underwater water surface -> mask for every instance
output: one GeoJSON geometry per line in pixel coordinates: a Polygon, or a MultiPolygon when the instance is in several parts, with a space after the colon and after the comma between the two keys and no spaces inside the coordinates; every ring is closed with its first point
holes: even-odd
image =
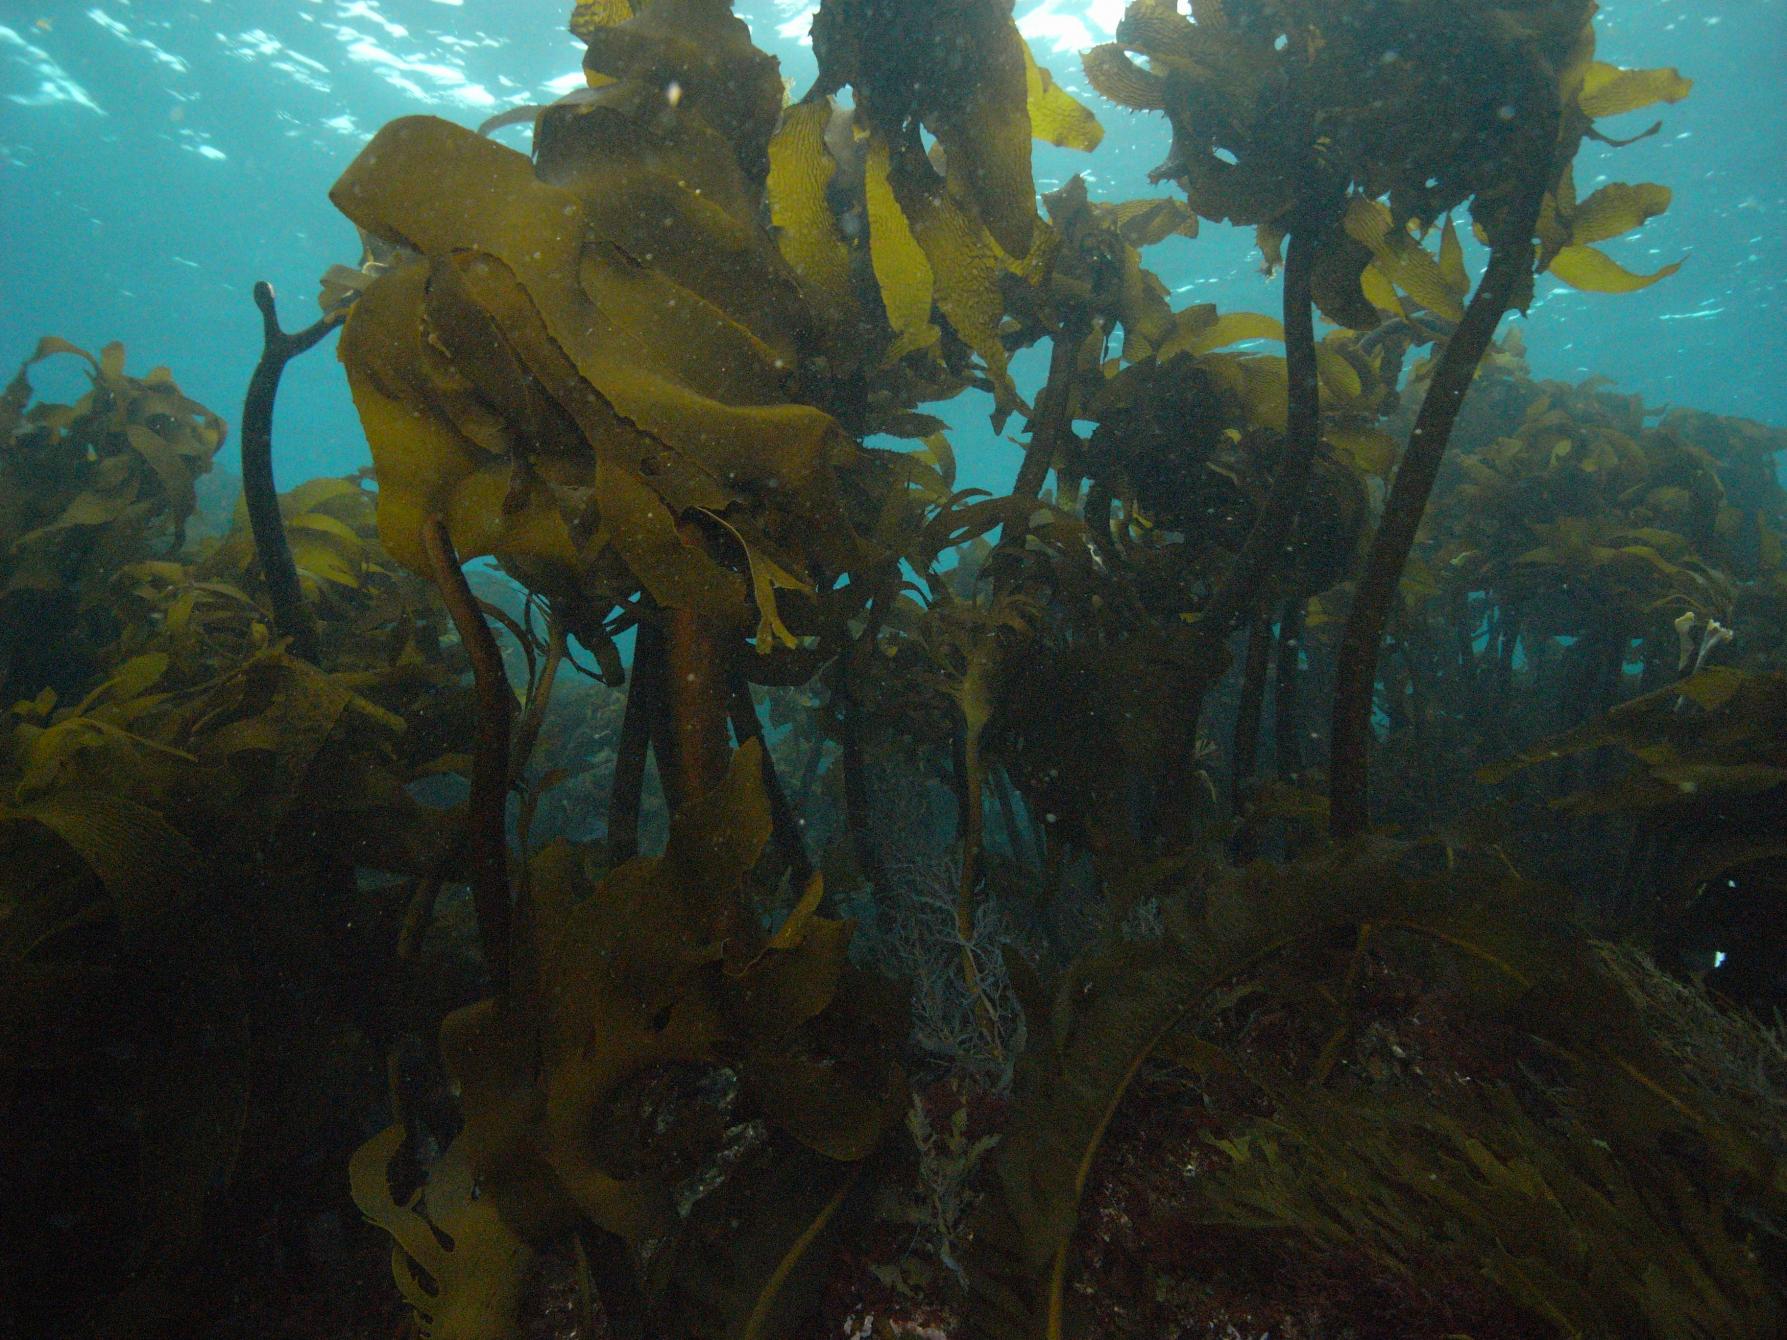
{"type": "MultiPolygon", "coordinates": [[[[8,4],[0,25],[1,345],[22,352],[48,330],[83,344],[117,338],[180,370],[201,402],[222,407],[237,401],[257,353],[258,318],[247,296],[256,278],[272,281],[289,310],[310,305],[317,274],[358,254],[353,231],[326,200],[327,188],[378,125],[420,111],[474,126],[502,109],[557,97],[578,82],[579,43],[549,23],[551,0],[313,0],[281,5],[252,0],[141,1],[111,4],[8,4]]],[[[1621,151],[1588,146],[1584,191],[1604,177],[1669,182],[1676,200],[1627,258],[1640,271],[1687,258],[1671,280],[1615,302],[1544,280],[1526,332],[1536,373],[1573,379],[1600,373],[1652,403],[1689,405],[1779,422],[1787,417],[1787,322],[1781,317],[1787,274],[1787,124],[1779,114],[1781,63],[1787,56],[1787,6],[1780,0],[1615,0],[1600,7],[1601,40],[1630,65],[1676,65],[1698,84],[1657,137],[1621,151]]],[[[1246,229],[1209,228],[1199,240],[1171,239],[1150,258],[1178,300],[1271,312],[1276,303],[1246,229]]],[[[368,458],[338,372],[321,359],[295,365],[282,417],[294,476],[355,468],[368,458]]],[[[1134,196],[1168,149],[1162,117],[1105,108],[1108,137],[1092,159],[1039,144],[1037,182],[1046,191],[1075,171],[1087,171],[1095,195],[1134,196]]],[[[1019,0],[1017,26],[1068,90],[1086,92],[1077,53],[1112,36],[1124,9],[1119,0],[1019,0]]],[[[736,8],[799,89],[811,79],[810,5],[754,0],[736,8]]],[[[974,406],[948,411],[971,436],[961,451],[972,483],[998,487],[1009,468],[974,406]]],[[[1042,379],[1045,360],[1032,356],[1018,368],[1027,392],[1042,379]]],[[[1616,136],[1644,129],[1653,114],[1639,111],[1612,127],[1616,136]]]]}
{"type": "Polygon", "coordinates": [[[0,0],[0,1136],[0,1340],[1771,1340],[1787,1326],[1787,0],[0,0]]]}

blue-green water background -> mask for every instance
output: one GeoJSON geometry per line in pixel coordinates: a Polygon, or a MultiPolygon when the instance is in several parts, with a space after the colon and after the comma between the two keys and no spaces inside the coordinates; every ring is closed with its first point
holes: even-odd
{"type": "MultiPolygon", "coordinates": [[[[189,393],[234,421],[261,340],[248,290],[261,277],[275,284],[289,328],[314,319],[317,276],[331,263],[358,261],[357,237],[326,200],[328,187],[377,126],[396,116],[423,111],[474,125],[505,106],[544,101],[577,84],[580,48],[563,28],[569,0],[38,0],[0,0],[0,373],[49,332],[91,347],[122,339],[135,372],[166,363],[189,393]]],[[[1686,257],[1682,272],[1641,293],[1618,297],[1572,293],[1544,279],[1525,331],[1535,374],[1574,380],[1601,373],[1656,404],[1681,404],[1787,423],[1787,326],[1782,317],[1787,238],[1780,225],[1787,202],[1787,0],[1608,0],[1599,18],[1600,56],[1622,65],[1676,65],[1697,82],[1691,98],[1664,111],[1663,132],[1620,151],[1586,144],[1576,175],[1583,195],[1603,180],[1662,181],[1676,192],[1671,211],[1609,250],[1641,272],[1686,257]]],[[[1077,170],[1107,199],[1154,193],[1145,176],[1166,152],[1164,121],[1112,107],[1086,92],[1076,52],[1109,36],[1122,0],[1019,0],[1016,16],[1041,61],[1099,112],[1108,138],[1092,156],[1038,146],[1037,178],[1046,191],[1077,170]]],[[[369,459],[338,364],[327,353],[294,364],[281,394],[278,443],[281,483],[356,469],[369,459]]],[[[1211,300],[1225,309],[1277,310],[1276,282],[1261,277],[1249,230],[1208,226],[1197,240],[1173,239],[1149,252],[1148,262],[1175,291],[1174,306],[1211,300]]],[[[965,483],[1007,488],[1018,454],[987,427],[987,398],[970,394],[949,407],[965,483]]],[[[803,0],[740,0],[737,9],[801,90],[814,72],[803,0]]],[[[56,396],[79,389],[78,365],[68,360],[33,377],[56,396]]],[[[1016,364],[1021,390],[1034,392],[1047,356],[1032,350],[1016,364]]],[[[1647,109],[1606,125],[1617,136],[1642,130],[1655,115],[1647,109]]]]}

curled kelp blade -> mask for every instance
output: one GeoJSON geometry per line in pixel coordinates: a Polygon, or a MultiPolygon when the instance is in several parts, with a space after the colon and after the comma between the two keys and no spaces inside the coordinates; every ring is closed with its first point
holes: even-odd
{"type": "Polygon", "coordinates": [[[442,1025],[440,1052],[459,1095],[465,1127],[419,1190],[392,1186],[403,1150],[400,1127],[376,1137],[356,1158],[355,1199],[394,1238],[398,1281],[418,1315],[438,1333],[496,1337],[512,1333],[520,1285],[536,1245],[581,1223],[612,1235],[625,1247],[646,1307],[663,1334],[783,1335],[842,1225],[864,1166],[906,1109],[907,1090],[892,1047],[902,1025],[876,1014],[845,960],[851,926],[818,913],[824,885],[817,877],[774,932],[761,932],[738,915],[748,881],[772,830],[759,742],[738,749],[720,786],[677,811],[663,856],[629,860],[592,885],[570,844],[554,843],[529,862],[525,992],[456,1010],[442,1025]],[[710,1102],[749,1104],[752,1121],[733,1124],[744,1141],[691,1193],[684,1133],[651,1129],[624,1137],[614,1126],[644,1086],[698,1076],[710,1102]],[[761,1209],[759,1232],[737,1234],[737,1216],[746,1203],[761,1209]]]}
{"type": "MultiPolygon", "coordinates": [[[[804,318],[783,264],[763,236],[645,163],[599,153],[563,188],[541,182],[525,157],[438,121],[390,127],[369,176],[350,171],[337,197],[384,235],[410,239],[422,256],[360,299],[341,348],[381,466],[380,526],[386,545],[400,560],[420,562],[414,536],[426,514],[446,515],[461,553],[492,552],[569,588],[576,574],[616,561],[664,604],[698,604],[729,624],[742,623],[746,588],[713,558],[677,539],[676,520],[696,507],[720,514],[749,549],[763,523],[803,536],[798,548],[836,568],[860,563],[865,552],[834,505],[834,470],[850,462],[851,444],[822,410],[786,400],[804,318]],[[461,178],[463,189],[492,200],[488,184],[502,181],[503,212],[436,216],[398,183],[413,170],[461,178]],[[662,268],[640,266],[630,258],[651,246],[627,197],[674,200],[697,242],[661,256],[662,268]],[[526,367],[544,394],[534,405],[512,400],[513,368],[526,367]],[[737,310],[708,298],[752,282],[761,288],[737,310]],[[500,407],[494,419],[469,393],[476,389],[500,407]]],[[[764,563],[779,545],[766,535],[764,563]]],[[[772,587],[753,589],[776,605],[772,587]]]]}

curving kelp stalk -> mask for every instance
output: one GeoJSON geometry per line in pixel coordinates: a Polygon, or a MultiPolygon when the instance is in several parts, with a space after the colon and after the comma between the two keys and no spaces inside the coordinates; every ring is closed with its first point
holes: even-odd
{"type": "Polygon", "coordinates": [[[1287,384],[1287,407],[1284,446],[1267,500],[1223,580],[1198,618],[1200,635],[1211,651],[1211,659],[1220,663],[1220,650],[1245,613],[1260,602],[1269,582],[1285,561],[1285,548],[1308,488],[1320,439],[1320,396],[1313,327],[1314,311],[1313,282],[1318,226],[1292,226],[1285,266],[1283,299],[1287,384]]]}
{"type": "Polygon", "coordinates": [[[510,990],[513,961],[511,943],[514,914],[508,868],[506,807],[510,784],[511,739],[515,701],[496,642],[473,597],[444,522],[436,518],[424,524],[422,539],[433,577],[472,666],[477,694],[477,733],[467,806],[468,851],[472,863],[471,882],[481,945],[494,990],[502,998],[510,990]]]}
{"type": "Polygon", "coordinates": [[[291,639],[295,655],[316,665],[320,655],[315,621],[306,605],[291,548],[286,537],[274,475],[272,435],[274,408],[285,364],[310,349],[340,325],[346,311],[337,307],[301,331],[287,334],[279,324],[273,287],[265,281],[257,281],[251,293],[262,318],[263,350],[252,375],[244,400],[240,452],[244,494],[257,553],[278,633],[291,639]]]}
{"type": "Polygon", "coordinates": [[[1508,214],[1508,236],[1492,253],[1481,283],[1440,354],[1398,468],[1356,590],[1338,652],[1330,749],[1330,822],[1334,836],[1349,837],[1369,825],[1367,782],[1370,720],[1384,628],[1455,423],[1477,369],[1504,315],[1530,291],[1533,237],[1552,176],[1548,165],[1529,174],[1508,214]]]}
{"type": "Polygon", "coordinates": [[[1286,454],[1259,527],[1205,608],[1212,636],[1224,637],[1278,556],[1289,523],[1283,499],[1300,497],[1313,423],[1316,373],[1311,338],[1291,324],[1293,286],[1340,324],[1367,332],[1420,306],[1458,325],[1440,359],[1402,463],[1349,620],[1334,711],[1332,822],[1337,834],[1353,833],[1365,824],[1365,748],[1382,629],[1458,406],[1505,310],[1528,302],[1535,268],[1581,287],[1625,291],[1663,276],[1631,276],[1589,244],[1635,227],[1668,205],[1663,187],[1607,187],[1578,204],[1568,167],[1595,117],[1685,95],[1687,85],[1674,71],[1621,71],[1594,61],[1593,0],[1370,5],[1212,0],[1196,7],[1195,23],[1171,7],[1144,0],[1130,7],[1114,42],[1086,54],[1086,71],[1094,86],[1120,103],[1165,112],[1173,126],[1173,152],[1155,175],[1177,181],[1200,216],[1254,225],[1269,258],[1289,235],[1285,339],[1292,400],[1286,454]],[[1469,285],[1450,213],[1467,207],[1493,258],[1468,310],[1461,299],[1469,285]],[[1437,260],[1416,238],[1444,221],[1437,260]]]}

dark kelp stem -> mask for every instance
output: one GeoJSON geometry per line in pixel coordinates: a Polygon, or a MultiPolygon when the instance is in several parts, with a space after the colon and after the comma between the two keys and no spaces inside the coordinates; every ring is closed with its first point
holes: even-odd
{"type": "Polygon", "coordinates": [[[1238,824],[1232,848],[1234,859],[1241,864],[1251,862],[1257,854],[1259,834],[1251,817],[1243,818],[1257,766],[1258,745],[1273,632],[1268,605],[1262,601],[1250,623],[1231,753],[1230,809],[1238,824]]]}
{"type": "Polygon", "coordinates": [[[509,760],[514,699],[494,636],[480,613],[455,552],[445,521],[436,515],[423,524],[422,537],[431,571],[472,667],[477,695],[477,734],[468,802],[468,832],[473,898],[482,949],[496,995],[506,996],[511,981],[511,897],[507,865],[506,806],[510,775],[509,760]]]}
{"type": "MultiPolygon", "coordinates": [[[[1039,395],[1031,425],[1031,438],[1012,490],[1012,497],[1038,499],[1062,439],[1070,431],[1072,402],[1072,377],[1075,370],[1078,351],[1090,329],[1089,315],[1083,307],[1075,306],[1063,322],[1060,332],[1054,337],[1047,379],[1039,395]]],[[[1000,550],[1022,549],[1028,534],[1029,519],[1027,515],[1005,525],[999,545],[1000,550]]]]}
{"type": "Polygon", "coordinates": [[[838,687],[843,690],[838,715],[838,727],[846,819],[851,841],[851,848],[858,870],[869,883],[879,889],[883,884],[879,853],[872,830],[866,753],[862,740],[862,707],[854,694],[851,682],[852,668],[846,663],[839,663],[838,687]]]}
{"type": "Polygon", "coordinates": [[[1368,751],[1373,691],[1384,627],[1452,429],[1479,364],[1501,320],[1531,275],[1534,258],[1532,240],[1549,180],[1544,172],[1533,172],[1511,210],[1507,240],[1492,250],[1486,271],[1459,324],[1437,360],[1356,591],[1338,653],[1333,705],[1330,784],[1330,824],[1332,836],[1345,839],[1368,826],[1368,751]]]}
{"type": "Polygon", "coordinates": [[[1194,746],[1205,695],[1228,668],[1227,642],[1244,611],[1254,607],[1283,555],[1310,477],[1319,440],[1320,404],[1313,327],[1314,228],[1293,228],[1289,233],[1283,301],[1287,370],[1287,432],[1270,495],[1227,573],[1197,619],[1196,680],[1190,685],[1187,740],[1194,746]]]}
{"type": "Polygon", "coordinates": [[[1299,698],[1305,603],[1300,595],[1287,601],[1281,616],[1277,641],[1274,689],[1274,738],[1276,770],[1281,777],[1288,777],[1302,770],[1302,722],[1299,698]]]}
{"type": "Polygon", "coordinates": [[[264,349],[251,378],[244,402],[240,451],[245,500],[258,559],[271,601],[276,633],[291,640],[293,653],[315,665],[320,655],[315,624],[303,600],[302,591],[280,513],[272,462],[272,421],[278,388],[286,363],[315,345],[340,324],[345,309],[334,310],[298,333],[285,333],[279,325],[273,288],[264,280],[254,284],[253,299],[262,316],[264,349]]]}
{"type": "Polygon", "coordinates": [[[1312,275],[1315,246],[1312,229],[1296,229],[1290,235],[1286,259],[1283,302],[1288,386],[1287,425],[1283,451],[1268,499],[1223,582],[1198,621],[1208,640],[1226,640],[1244,612],[1253,607],[1281,559],[1310,477],[1319,440],[1319,389],[1313,327],[1312,275]]]}
{"type": "Polygon", "coordinates": [[[711,618],[693,611],[673,608],[665,610],[665,622],[661,709],[664,739],[669,749],[658,752],[659,773],[672,813],[716,787],[725,776],[730,752],[727,736],[727,650],[720,630],[711,618]]]}
{"type": "Polygon", "coordinates": [[[789,800],[773,761],[748,683],[742,673],[734,670],[730,677],[731,684],[729,714],[735,739],[740,746],[752,739],[760,741],[763,779],[772,817],[772,839],[777,853],[790,871],[796,887],[803,887],[813,874],[813,867],[801,836],[799,820],[789,800]]]}
{"type": "Polygon", "coordinates": [[[1266,606],[1262,603],[1256,612],[1250,626],[1232,747],[1231,808],[1238,814],[1249,783],[1255,773],[1269,659],[1273,636],[1272,623],[1266,606]]]}
{"type": "Polygon", "coordinates": [[[607,836],[610,865],[617,865],[639,854],[639,827],[645,774],[662,675],[662,634],[649,622],[639,623],[631,676],[616,754],[615,770],[607,823],[607,836]]]}

